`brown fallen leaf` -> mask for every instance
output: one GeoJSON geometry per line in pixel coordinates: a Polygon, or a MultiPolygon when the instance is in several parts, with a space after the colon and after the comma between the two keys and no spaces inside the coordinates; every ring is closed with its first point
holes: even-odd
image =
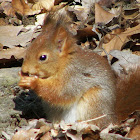
{"type": "Polygon", "coordinates": [[[3,9],[5,14],[9,16],[15,16],[15,12],[13,8],[12,9],[12,5],[11,2],[4,1],[1,3],[2,9],[3,9]]]}
{"type": "Polygon", "coordinates": [[[0,26],[4,26],[8,25],[8,24],[4,18],[0,18],[0,26]]]}
{"type": "Polygon", "coordinates": [[[46,119],[40,119],[38,120],[34,119],[29,121],[29,125],[27,127],[26,125],[26,130],[20,129],[19,128],[18,132],[16,132],[12,138],[12,140],[25,140],[30,139],[39,140],[37,139],[46,140],[52,140],[52,134],[51,130],[55,130],[51,128],[52,125],[51,125],[44,120],[46,119]]]}
{"type": "Polygon", "coordinates": [[[16,59],[20,59],[24,58],[25,53],[26,49],[27,48],[23,48],[15,47],[14,48],[8,49],[4,49],[1,51],[0,52],[0,62],[2,58],[3,59],[10,59],[13,55],[16,59]]]}
{"type": "Polygon", "coordinates": [[[115,16],[114,14],[110,13],[102,8],[98,3],[95,3],[95,23],[102,23],[106,24],[110,22],[115,16]]]}
{"type": "Polygon", "coordinates": [[[54,0],[37,0],[36,2],[35,0],[35,4],[32,6],[32,10],[42,10],[43,8],[47,10],[47,11],[51,10],[51,9],[54,5],[54,0]]]}
{"type": "Polygon", "coordinates": [[[132,129],[133,130],[129,133],[128,137],[137,139],[138,140],[140,139],[140,125],[137,125],[136,127],[132,129]]]}
{"type": "Polygon", "coordinates": [[[31,40],[39,34],[40,33],[34,33],[34,29],[30,29],[30,30],[26,32],[22,32],[21,34],[18,33],[22,30],[23,26],[0,26],[0,43],[4,45],[2,46],[7,46],[11,48],[16,46],[17,45],[25,46],[30,43],[31,40]]]}
{"type": "Polygon", "coordinates": [[[99,2],[98,3],[103,6],[109,6],[115,2],[117,0],[99,0],[99,2]]]}
{"type": "Polygon", "coordinates": [[[132,53],[134,54],[140,56],[140,51],[136,51],[134,52],[132,53]]]}
{"type": "Polygon", "coordinates": [[[33,3],[25,2],[25,0],[12,0],[12,2],[8,1],[3,1],[1,4],[2,9],[3,9],[5,14],[9,16],[16,17],[16,13],[20,14],[22,16],[28,15],[32,15],[40,13],[41,10],[32,10],[31,7],[34,3],[33,1],[33,3]]]}
{"type": "Polygon", "coordinates": [[[12,140],[24,140],[31,139],[35,139],[37,135],[38,135],[40,130],[38,129],[28,129],[30,130],[25,131],[27,130],[22,130],[17,132],[12,138],[12,140]]]}
{"type": "MultiPolygon", "coordinates": [[[[128,28],[126,31],[119,34],[114,37],[109,43],[105,44],[102,45],[102,46],[105,50],[108,54],[111,50],[121,50],[122,47],[124,43],[125,43],[129,40],[127,40],[129,35],[130,37],[131,35],[140,33],[140,25],[138,25],[132,28],[128,28]]],[[[104,56],[105,54],[105,52],[101,52],[103,53],[100,55],[104,56]]]]}
{"type": "Polygon", "coordinates": [[[105,44],[110,42],[114,37],[124,31],[124,29],[116,28],[118,29],[113,30],[112,32],[105,35],[104,38],[104,42],[105,44]]]}
{"type": "Polygon", "coordinates": [[[140,65],[140,56],[134,54],[129,50],[125,50],[121,51],[117,50],[112,50],[110,53],[112,56],[118,59],[118,61],[117,61],[111,66],[115,73],[118,75],[125,73],[129,74],[127,73],[129,73],[132,68],[133,70],[134,65],[140,65]]]}
{"type": "Polygon", "coordinates": [[[54,3],[54,5],[59,5],[59,3],[60,3],[64,0],[55,0],[54,3]]]}
{"type": "Polygon", "coordinates": [[[92,26],[91,26],[87,24],[85,27],[86,28],[78,29],[77,28],[77,33],[76,37],[80,40],[82,41],[83,40],[87,38],[88,37],[92,37],[97,38],[97,34],[96,33],[92,31],[92,26]]]}
{"type": "Polygon", "coordinates": [[[123,17],[126,19],[132,19],[136,18],[139,14],[139,8],[137,8],[135,9],[125,10],[124,13],[123,17]]]}
{"type": "Polygon", "coordinates": [[[26,4],[24,0],[12,0],[12,7],[16,13],[17,12],[19,14],[23,15],[27,15],[27,13],[31,11],[30,8],[27,3],[26,4]]]}
{"type": "Polygon", "coordinates": [[[70,6],[68,7],[68,11],[70,11],[74,12],[78,20],[83,21],[83,22],[87,20],[88,16],[88,11],[89,9],[85,7],[77,5],[73,5],[75,6],[70,6]]]}
{"type": "Polygon", "coordinates": [[[46,133],[42,136],[41,136],[40,140],[52,140],[51,132],[48,132],[46,133]]]}

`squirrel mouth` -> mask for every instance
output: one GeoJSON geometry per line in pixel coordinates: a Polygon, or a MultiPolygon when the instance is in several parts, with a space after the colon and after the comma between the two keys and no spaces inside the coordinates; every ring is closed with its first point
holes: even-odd
{"type": "Polygon", "coordinates": [[[26,77],[33,77],[37,78],[46,79],[49,77],[41,75],[40,75],[28,73],[25,73],[21,71],[20,74],[21,76],[26,77]]]}
{"type": "Polygon", "coordinates": [[[39,76],[31,74],[28,74],[29,77],[41,78],[39,76]]]}

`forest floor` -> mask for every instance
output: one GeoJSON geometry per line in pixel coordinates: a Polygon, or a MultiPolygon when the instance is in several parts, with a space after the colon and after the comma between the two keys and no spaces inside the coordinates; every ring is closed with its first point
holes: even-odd
{"type": "MultiPolygon", "coordinates": [[[[52,8],[58,8],[63,7],[62,0],[57,1],[49,0],[37,0],[37,2],[29,1],[26,3],[22,0],[1,0],[0,3],[0,140],[10,140],[13,135],[18,131],[20,133],[15,136],[14,140],[17,140],[20,134],[22,140],[33,137],[36,140],[43,137],[52,139],[51,134],[55,138],[61,132],[61,137],[66,139],[68,137],[74,140],[82,138],[97,139],[121,139],[127,140],[127,134],[131,131],[121,126],[116,127],[110,126],[107,131],[102,131],[97,128],[88,125],[88,130],[83,131],[83,127],[87,128],[87,126],[82,125],[80,130],[71,127],[77,127],[74,125],[70,126],[66,124],[62,124],[56,127],[56,129],[51,127],[45,120],[38,120],[45,117],[42,106],[41,100],[31,91],[22,89],[17,85],[20,79],[18,74],[21,68],[26,49],[31,43],[33,39],[37,37],[41,30],[46,13],[52,8]],[[110,135],[101,135],[105,132],[109,133],[110,127],[112,128],[110,135]],[[23,132],[19,130],[23,130],[27,135],[27,137],[22,136],[23,132]],[[112,133],[121,135],[114,136],[112,133]],[[33,132],[37,133],[29,136],[33,132]],[[43,128],[45,123],[47,127],[43,128]],[[75,134],[76,131],[81,133],[75,134]]],[[[140,14],[139,10],[140,4],[140,0],[102,0],[95,4],[85,4],[88,2],[84,0],[80,4],[75,0],[77,2],[71,4],[71,0],[69,6],[65,9],[69,12],[72,12],[72,16],[77,18],[74,22],[74,28],[70,31],[74,34],[77,33],[77,36],[82,47],[91,49],[103,56],[106,54],[111,52],[112,57],[106,56],[112,60],[110,60],[111,64],[118,60],[120,61],[111,67],[117,74],[121,70],[120,66],[126,66],[129,60],[132,64],[136,64],[136,60],[140,60],[140,37],[139,39],[140,31],[140,14]],[[91,9],[90,14],[86,13],[90,6],[91,9]],[[78,32],[84,32],[83,36],[79,35],[78,32]],[[104,49],[101,51],[100,45],[104,49]]],[[[135,122],[131,122],[130,128],[134,127],[135,122]]],[[[122,126],[126,126],[125,122],[122,126]]]]}

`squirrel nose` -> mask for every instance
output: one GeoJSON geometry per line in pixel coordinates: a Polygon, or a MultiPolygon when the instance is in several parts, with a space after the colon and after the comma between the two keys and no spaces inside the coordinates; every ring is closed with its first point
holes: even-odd
{"type": "Polygon", "coordinates": [[[32,67],[29,66],[31,65],[25,66],[27,65],[23,65],[21,70],[21,74],[25,76],[32,76],[37,75],[37,71],[32,67]]]}
{"type": "Polygon", "coordinates": [[[22,75],[28,75],[29,73],[28,67],[27,67],[24,65],[22,65],[21,72],[22,75]]]}

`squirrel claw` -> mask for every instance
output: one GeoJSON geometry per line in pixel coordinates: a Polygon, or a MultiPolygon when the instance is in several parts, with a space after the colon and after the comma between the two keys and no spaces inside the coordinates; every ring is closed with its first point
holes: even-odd
{"type": "Polygon", "coordinates": [[[34,89],[36,85],[35,82],[37,79],[37,77],[35,77],[23,76],[20,72],[20,79],[21,77],[19,84],[18,85],[23,88],[28,89],[34,89]]]}

